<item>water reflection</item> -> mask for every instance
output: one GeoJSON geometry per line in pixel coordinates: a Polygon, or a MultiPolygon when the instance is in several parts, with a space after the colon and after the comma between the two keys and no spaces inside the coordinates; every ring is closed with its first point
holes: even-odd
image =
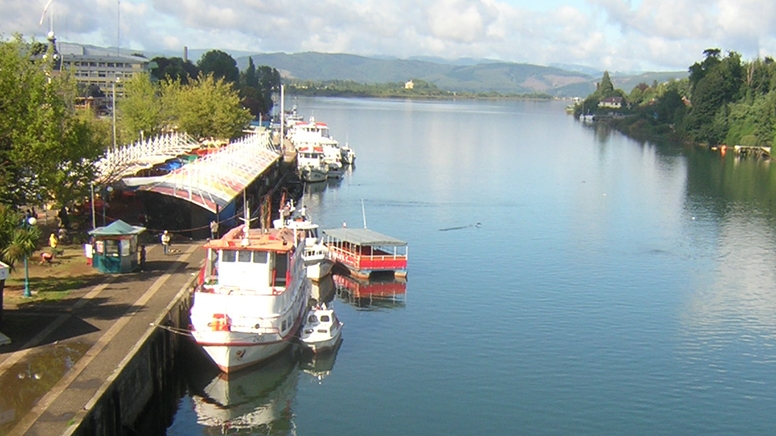
{"type": "Polygon", "coordinates": [[[392,278],[394,277],[386,278],[377,277],[369,280],[363,280],[348,276],[334,274],[333,279],[336,289],[337,295],[344,301],[358,308],[365,309],[390,308],[401,308],[406,306],[406,281],[392,278]]]}
{"type": "Polygon", "coordinates": [[[47,346],[17,363],[0,375],[0,430],[0,434],[5,434],[13,428],[35,405],[75,364],[85,353],[91,345],[82,341],[75,341],[47,346]]]}
{"type": "Polygon", "coordinates": [[[331,273],[317,281],[312,281],[311,297],[320,303],[330,303],[333,301],[335,294],[335,284],[331,273]]]}
{"type": "Polygon", "coordinates": [[[192,398],[198,424],[217,431],[221,434],[284,434],[294,433],[293,413],[291,409],[296,393],[298,378],[297,362],[292,349],[262,366],[226,375],[211,367],[209,371],[204,369],[190,375],[192,398]]]}
{"type": "Polygon", "coordinates": [[[301,354],[300,368],[301,368],[303,372],[312,376],[317,380],[318,384],[321,384],[326,377],[331,374],[336,358],[338,352],[343,341],[341,338],[332,349],[317,353],[306,351],[301,354]]]}

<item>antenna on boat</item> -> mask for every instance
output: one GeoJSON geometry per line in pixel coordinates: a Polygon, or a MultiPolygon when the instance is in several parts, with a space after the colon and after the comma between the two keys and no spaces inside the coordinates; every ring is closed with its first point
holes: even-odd
{"type": "Polygon", "coordinates": [[[364,205],[364,201],[365,200],[361,199],[362,207],[362,216],[365,230],[367,228],[367,224],[364,205]]]}

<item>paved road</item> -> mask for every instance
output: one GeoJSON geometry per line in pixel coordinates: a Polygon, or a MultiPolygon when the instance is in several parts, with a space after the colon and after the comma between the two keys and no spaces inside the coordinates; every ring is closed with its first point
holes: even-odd
{"type": "Polygon", "coordinates": [[[21,323],[24,328],[12,337],[12,345],[0,346],[0,435],[44,435],[65,434],[85,415],[89,405],[108,385],[115,370],[162,314],[181,290],[186,289],[198,272],[205,255],[200,243],[177,244],[175,253],[165,256],[158,245],[148,249],[146,271],[119,275],[107,275],[101,283],[72,290],[66,300],[37,305],[33,307],[5,307],[3,324],[21,323]]]}

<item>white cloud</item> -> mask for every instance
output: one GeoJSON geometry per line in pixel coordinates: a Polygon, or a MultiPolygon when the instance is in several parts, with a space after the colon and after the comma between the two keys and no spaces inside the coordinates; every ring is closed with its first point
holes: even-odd
{"type": "MultiPolygon", "coordinates": [[[[554,63],[576,63],[614,70],[637,69],[684,69],[702,57],[702,50],[711,47],[736,51],[746,58],[776,54],[776,38],[769,29],[776,27],[776,4],[763,0],[588,0],[549,1],[539,4],[526,0],[264,0],[121,0],[121,46],[141,50],[182,50],[182,46],[207,49],[299,52],[308,50],[368,55],[464,57],[484,57],[508,61],[545,64],[554,63]]],[[[114,46],[118,38],[118,0],[54,0],[49,12],[54,16],[54,26],[60,40],[114,46]]],[[[16,32],[43,39],[49,24],[39,25],[40,15],[47,0],[40,0],[38,7],[16,0],[0,0],[0,32],[7,37],[16,32]]]]}

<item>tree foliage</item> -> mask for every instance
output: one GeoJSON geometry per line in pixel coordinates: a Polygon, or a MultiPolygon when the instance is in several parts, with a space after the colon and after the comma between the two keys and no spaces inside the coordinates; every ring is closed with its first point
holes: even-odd
{"type": "MultiPolygon", "coordinates": [[[[141,135],[151,137],[161,133],[164,122],[160,96],[158,87],[153,84],[147,74],[136,74],[124,84],[124,95],[117,104],[117,112],[121,143],[130,143],[136,141],[141,135]]],[[[171,78],[170,80],[181,80],[171,78]]]]}
{"type": "Polygon", "coordinates": [[[157,67],[151,69],[151,76],[160,81],[165,79],[178,80],[183,84],[187,84],[191,80],[199,76],[199,69],[188,59],[185,61],[179,57],[165,58],[167,57],[156,57],[151,60],[156,63],[157,67]]]}
{"type": "Polygon", "coordinates": [[[232,85],[221,78],[216,78],[211,74],[205,75],[201,74],[198,78],[186,85],[170,80],[161,83],[161,101],[169,123],[180,131],[184,131],[197,138],[212,137],[230,139],[240,135],[242,131],[252,118],[250,112],[242,107],[239,95],[232,85]]]}
{"type": "MultiPolygon", "coordinates": [[[[713,48],[703,51],[704,59],[690,66],[688,80],[672,81],[647,88],[642,83],[631,91],[630,98],[634,106],[632,123],[650,127],[655,132],[670,132],[684,140],[711,145],[723,144],[734,145],[739,144],[761,146],[773,146],[776,142],[776,62],[770,57],[745,62],[737,52],[729,52],[723,55],[720,49],[713,48]]],[[[585,101],[594,100],[598,90],[585,101]]]]}
{"type": "Polygon", "coordinates": [[[235,59],[227,53],[219,50],[211,50],[204,54],[197,64],[197,66],[202,74],[206,76],[212,74],[217,79],[222,79],[226,82],[237,85],[239,81],[239,71],[235,59]]]}
{"type": "Polygon", "coordinates": [[[74,101],[76,94],[76,85],[67,72],[53,72],[47,56],[34,56],[33,45],[24,41],[18,34],[12,41],[0,42],[0,107],[2,111],[0,118],[0,184],[4,187],[0,192],[0,203],[11,205],[38,204],[54,199],[60,204],[77,194],[78,184],[93,177],[93,163],[103,151],[106,144],[104,140],[92,134],[89,122],[75,115],[74,101]]]}

